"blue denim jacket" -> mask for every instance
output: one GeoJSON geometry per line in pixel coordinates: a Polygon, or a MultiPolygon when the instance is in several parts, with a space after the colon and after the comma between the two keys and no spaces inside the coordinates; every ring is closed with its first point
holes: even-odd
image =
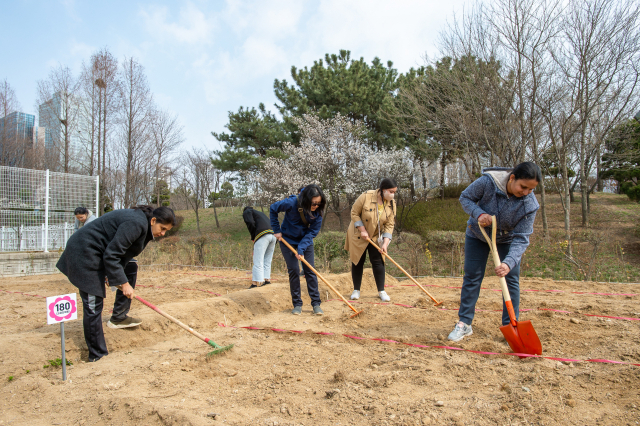
{"type": "Polygon", "coordinates": [[[533,225],[539,205],[533,192],[523,197],[507,196],[506,184],[512,169],[501,168],[483,169],[483,175],[467,187],[462,193],[459,199],[464,211],[470,215],[467,225],[466,236],[485,241],[479,228],[478,221],[479,216],[483,214],[495,215],[498,227],[496,243],[511,243],[509,253],[502,261],[512,269],[519,264],[521,258],[529,244],[529,237],[533,232],[533,225]]]}
{"type": "Polygon", "coordinates": [[[283,238],[291,245],[297,246],[298,254],[302,255],[306,249],[313,244],[313,240],[318,234],[321,228],[322,221],[322,217],[317,211],[314,218],[305,214],[305,217],[310,226],[308,227],[302,222],[298,208],[296,195],[292,195],[287,198],[272,204],[270,207],[270,215],[271,229],[276,233],[282,233],[283,238]],[[279,222],[278,212],[286,212],[281,226],[279,222]]]}

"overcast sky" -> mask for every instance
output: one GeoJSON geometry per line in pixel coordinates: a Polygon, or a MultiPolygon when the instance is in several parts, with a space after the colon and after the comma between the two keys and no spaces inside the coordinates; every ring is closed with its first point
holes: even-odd
{"type": "Polygon", "coordinates": [[[448,20],[462,13],[464,0],[385,1],[371,0],[189,1],[138,2],[134,1],[64,1],[4,0],[0,15],[0,38],[2,45],[0,80],[6,78],[15,91],[24,112],[36,114],[36,81],[46,78],[51,67],[60,64],[68,66],[76,73],[98,48],[107,47],[118,59],[133,55],[144,67],[157,104],[177,115],[184,126],[187,144],[215,149],[220,147],[210,131],[222,132],[228,120],[228,111],[236,111],[239,106],[256,106],[263,101],[271,111],[276,100],[272,85],[276,78],[290,80],[291,66],[310,66],[327,53],[337,53],[341,49],[351,50],[353,58],[363,57],[368,63],[376,56],[385,62],[391,59],[400,73],[421,65],[425,54],[436,55],[438,34],[448,20]]]}

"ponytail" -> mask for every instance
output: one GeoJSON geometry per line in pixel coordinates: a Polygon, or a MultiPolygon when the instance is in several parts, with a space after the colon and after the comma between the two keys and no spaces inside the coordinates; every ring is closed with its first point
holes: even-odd
{"type": "Polygon", "coordinates": [[[158,223],[165,225],[169,225],[176,226],[176,219],[173,210],[167,207],[163,206],[154,209],[152,206],[146,205],[139,205],[131,208],[133,209],[142,211],[146,216],[149,222],[154,217],[158,223]]]}

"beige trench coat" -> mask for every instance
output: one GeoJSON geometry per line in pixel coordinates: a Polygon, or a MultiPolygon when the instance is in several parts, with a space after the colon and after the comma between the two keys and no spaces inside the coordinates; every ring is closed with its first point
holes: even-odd
{"type": "MultiPolygon", "coordinates": [[[[364,226],[372,241],[378,244],[378,219],[377,190],[371,190],[364,193],[357,199],[352,208],[351,213],[351,221],[347,233],[345,245],[344,249],[349,251],[350,259],[353,264],[357,264],[360,260],[369,243],[365,240],[360,238],[360,232],[357,227],[364,226]]],[[[396,207],[395,201],[386,202],[385,208],[380,216],[380,236],[391,239],[395,223],[396,207]]]]}

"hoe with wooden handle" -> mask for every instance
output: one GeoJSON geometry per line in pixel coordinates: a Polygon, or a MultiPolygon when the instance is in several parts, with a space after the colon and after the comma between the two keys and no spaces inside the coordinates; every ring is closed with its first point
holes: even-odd
{"type": "MultiPolygon", "coordinates": [[[[302,257],[300,260],[306,264],[328,287],[348,305],[350,309],[356,312],[349,317],[352,318],[362,313],[362,311],[357,311],[338,291],[320,274],[302,257]]],[[[284,238],[280,238],[280,242],[287,246],[291,251],[297,254],[297,252],[284,238]]]]}
{"type": "MultiPolygon", "coordinates": [[[[425,293],[431,298],[433,302],[435,302],[434,306],[438,306],[442,305],[442,301],[438,302],[427,290],[423,287],[405,270],[386,253],[384,255],[398,268],[410,279],[425,293]]],[[[381,249],[369,238],[367,238],[367,241],[380,251],[381,249]]]]}

